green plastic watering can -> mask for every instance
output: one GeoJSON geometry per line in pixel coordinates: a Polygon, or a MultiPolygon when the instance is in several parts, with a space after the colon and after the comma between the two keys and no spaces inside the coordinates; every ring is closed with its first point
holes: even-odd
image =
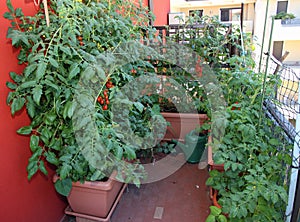
{"type": "Polygon", "coordinates": [[[198,134],[193,129],[192,131],[185,135],[185,143],[182,143],[176,140],[173,140],[174,144],[175,143],[181,148],[185,155],[187,162],[192,163],[199,163],[199,162],[206,147],[208,137],[207,134],[201,134],[203,133],[198,134]]]}

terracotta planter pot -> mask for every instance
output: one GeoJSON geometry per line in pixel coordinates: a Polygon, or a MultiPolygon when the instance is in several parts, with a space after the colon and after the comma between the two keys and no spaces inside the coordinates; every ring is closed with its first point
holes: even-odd
{"type": "MultiPolygon", "coordinates": [[[[220,209],[222,209],[222,207],[218,202],[218,190],[212,189],[212,193],[213,193],[212,197],[212,201],[214,206],[220,209]]],[[[227,218],[229,218],[229,214],[225,213],[221,213],[227,218]]]]}
{"type": "Polygon", "coordinates": [[[212,189],[212,194],[213,192],[212,199],[213,205],[220,209],[222,208],[220,204],[218,203],[217,194],[218,196],[218,191],[214,189],[212,189]]]}
{"type": "Polygon", "coordinates": [[[174,139],[176,140],[183,141],[185,137],[186,134],[200,125],[202,125],[208,118],[206,114],[200,114],[180,113],[175,113],[161,112],[162,115],[165,119],[167,121],[171,124],[167,128],[166,133],[163,140],[170,140],[174,139]]]}
{"type": "Polygon", "coordinates": [[[225,171],[224,168],[224,164],[216,164],[212,163],[214,164],[210,164],[210,169],[213,170],[218,170],[220,172],[224,172],[225,171]]]}
{"type": "Polygon", "coordinates": [[[97,218],[106,218],[110,212],[121,190],[124,185],[124,184],[120,182],[110,178],[104,182],[101,181],[85,182],[83,184],[79,182],[74,182],[72,188],[71,192],[67,198],[70,206],[69,213],[74,215],[79,214],[84,218],[84,215],[91,216],[97,218]]]}

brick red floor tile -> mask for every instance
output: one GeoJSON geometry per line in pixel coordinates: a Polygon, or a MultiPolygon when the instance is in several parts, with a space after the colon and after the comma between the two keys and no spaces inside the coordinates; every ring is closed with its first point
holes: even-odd
{"type": "Polygon", "coordinates": [[[208,194],[208,190],[205,184],[208,174],[207,169],[199,170],[197,164],[192,164],[186,163],[176,172],[170,176],[160,181],[142,185],[139,189],[133,185],[128,185],[128,192],[124,193],[120,201],[111,218],[111,222],[180,222],[184,221],[189,222],[204,222],[209,212],[209,207],[211,204],[208,194]],[[162,219],[153,219],[156,207],[163,207],[164,209],[162,219]]]}

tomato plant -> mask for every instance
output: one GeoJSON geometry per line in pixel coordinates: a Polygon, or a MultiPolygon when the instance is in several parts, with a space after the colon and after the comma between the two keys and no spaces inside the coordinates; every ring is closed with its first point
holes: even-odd
{"type": "Polygon", "coordinates": [[[27,170],[29,180],[39,170],[47,175],[46,162],[55,165],[57,174],[67,187],[71,186],[70,181],[99,180],[105,177],[105,172],[117,168],[126,174],[124,177],[126,182],[133,181],[137,184],[144,175],[140,167],[122,164],[123,159],[134,159],[137,146],[124,144],[115,130],[114,124],[111,120],[111,103],[114,99],[114,92],[118,90],[116,86],[121,86],[133,79],[130,66],[121,67],[120,71],[104,73],[103,67],[98,67],[102,74],[97,80],[97,95],[91,103],[95,109],[95,120],[102,143],[105,147],[97,158],[102,160],[101,169],[90,164],[95,156],[87,160],[82,153],[74,132],[74,120],[83,130],[89,124],[86,120],[80,106],[86,104],[90,101],[84,98],[79,105],[74,102],[76,89],[82,75],[93,75],[98,55],[108,50],[112,50],[121,43],[131,40],[141,40],[145,31],[151,36],[153,29],[146,25],[151,14],[145,7],[135,1],[105,0],[77,1],[63,0],[59,1],[53,0],[48,1],[50,25],[46,24],[44,9],[42,5],[34,16],[25,16],[20,8],[14,8],[10,0],[7,0],[8,11],[3,16],[11,21],[7,36],[11,41],[12,46],[19,49],[18,57],[19,63],[25,65],[25,69],[20,73],[10,72],[12,81],[6,84],[12,90],[7,97],[7,102],[10,106],[12,115],[25,109],[30,117],[30,124],[19,129],[17,133],[30,136],[30,147],[32,155],[29,159],[27,170]],[[114,159],[104,159],[107,153],[113,154],[114,159]],[[82,117],[76,119],[75,114],[82,117]]]}
{"type": "MultiPolygon", "coordinates": [[[[270,119],[262,114],[261,105],[262,80],[263,74],[254,72],[250,67],[235,67],[234,69],[226,70],[222,70],[218,73],[228,107],[226,111],[227,115],[227,123],[224,137],[217,143],[212,145],[215,150],[214,155],[214,160],[216,164],[224,164],[224,172],[220,172],[216,170],[212,170],[206,184],[218,190],[219,200],[223,212],[229,215],[230,221],[284,221],[285,210],[287,202],[287,183],[285,179],[287,167],[291,165],[291,159],[290,155],[291,145],[286,141],[284,133],[282,129],[274,124],[270,119]],[[263,115],[261,121],[260,118],[261,114],[263,115]]],[[[270,77],[267,83],[267,88],[265,98],[273,95],[274,77],[270,77]]]]}

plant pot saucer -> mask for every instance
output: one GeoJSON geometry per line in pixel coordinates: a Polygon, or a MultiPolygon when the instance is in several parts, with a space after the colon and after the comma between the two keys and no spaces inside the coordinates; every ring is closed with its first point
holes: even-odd
{"type": "Polygon", "coordinates": [[[108,214],[105,218],[98,217],[75,212],[72,210],[70,206],[67,206],[65,210],[65,214],[69,215],[77,217],[76,218],[76,222],[94,222],[98,221],[105,222],[109,222],[112,215],[123,193],[127,186],[127,184],[123,184],[121,189],[112,206],[108,214]]]}

